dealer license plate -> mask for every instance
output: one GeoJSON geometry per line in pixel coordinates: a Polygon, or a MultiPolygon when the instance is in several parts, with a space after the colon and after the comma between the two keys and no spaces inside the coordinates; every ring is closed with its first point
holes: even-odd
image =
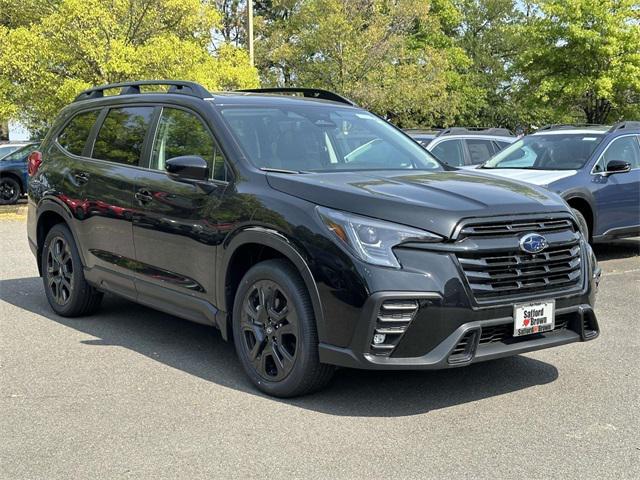
{"type": "Polygon", "coordinates": [[[522,336],[550,331],[554,329],[555,321],[555,300],[522,304],[514,304],[514,337],[522,336]]]}

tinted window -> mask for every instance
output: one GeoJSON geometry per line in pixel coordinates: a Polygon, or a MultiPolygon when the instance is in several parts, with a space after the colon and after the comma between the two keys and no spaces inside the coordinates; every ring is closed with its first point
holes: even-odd
{"type": "Polygon", "coordinates": [[[571,170],[581,168],[588,160],[603,137],[601,134],[581,133],[555,133],[557,134],[533,135],[524,137],[498,153],[489,160],[483,167],[488,168],[513,168],[549,170],[571,170]]]}
{"type": "Polygon", "coordinates": [[[640,168],[640,150],[636,136],[626,136],[616,139],[614,139],[604,153],[601,161],[599,161],[595,171],[603,171],[610,160],[618,160],[630,163],[632,168],[640,168]]]}
{"type": "Polygon", "coordinates": [[[497,150],[495,151],[498,151],[508,147],[511,143],[500,141],[495,141],[494,144],[497,145],[497,150]]]}
{"type": "Polygon", "coordinates": [[[199,118],[192,114],[183,110],[171,108],[163,108],[156,133],[151,160],[150,168],[158,170],[164,170],[166,161],[175,157],[189,155],[199,156],[205,159],[214,178],[218,180],[226,180],[225,162],[211,135],[199,118]]]}
{"type": "Polygon", "coordinates": [[[438,159],[452,166],[461,166],[465,164],[464,157],[462,140],[446,140],[448,141],[443,141],[438,144],[431,150],[438,159]]]}
{"type": "Polygon", "coordinates": [[[349,108],[333,108],[317,106],[287,106],[279,108],[267,107],[230,107],[222,109],[222,114],[250,160],[258,167],[308,171],[399,169],[419,169],[438,170],[442,167],[420,146],[384,121],[365,111],[349,108]]]}
{"type": "Polygon", "coordinates": [[[98,110],[80,113],[71,120],[60,134],[57,141],[64,149],[73,154],[78,156],[82,155],[83,150],[91,130],[99,114],[98,110]]]}
{"type": "Polygon", "coordinates": [[[415,135],[417,136],[412,136],[412,138],[425,148],[435,137],[436,136],[431,136],[415,135]]]}
{"type": "Polygon", "coordinates": [[[37,144],[32,144],[22,147],[8,155],[4,156],[1,161],[26,161],[29,154],[33,151],[37,149],[39,145],[37,144]]]}
{"type": "Polygon", "coordinates": [[[109,111],[99,131],[93,150],[93,158],[131,165],[137,165],[140,159],[145,135],[153,112],[153,107],[128,107],[124,108],[114,108],[109,111]]]}
{"type": "Polygon", "coordinates": [[[483,163],[490,158],[493,154],[493,148],[492,144],[490,140],[476,139],[467,139],[466,141],[470,157],[471,164],[478,164],[483,163]]]}
{"type": "Polygon", "coordinates": [[[5,146],[0,146],[0,158],[1,158],[18,149],[20,147],[13,145],[3,145],[5,146]]]}

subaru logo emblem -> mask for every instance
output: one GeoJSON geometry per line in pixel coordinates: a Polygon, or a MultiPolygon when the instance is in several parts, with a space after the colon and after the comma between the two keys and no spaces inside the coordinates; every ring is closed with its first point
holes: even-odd
{"type": "Polygon", "coordinates": [[[523,251],[531,254],[535,254],[540,252],[547,248],[548,243],[545,237],[541,235],[533,233],[525,235],[520,239],[520,247],[523,251]]]}

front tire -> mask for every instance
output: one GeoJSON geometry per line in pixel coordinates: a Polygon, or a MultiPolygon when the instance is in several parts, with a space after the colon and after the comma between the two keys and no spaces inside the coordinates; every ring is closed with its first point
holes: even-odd
{"type": "Polygon", "coordinates": [[[295,268],[285,260],[276,259],[262,262],[252,267],[243,278],[236,293],[233,312],[233,334],[236,351],[245,371],[256,387],[267,394],[279,397],[290,397],[303,395],[322,388],[330,381],[334,368],[319,362],[317,329],[309,295],[305,285],[295,268]]]}
{"type": "Polygon", "coordinates": [[[16,204],[20,196],[21,192],[20,185],[18,181],[11,177],[4,177],[0,179],[0,205],[11,205],[16,204]]]}
{"type": "Polygon", "coordinates": [[[588,224],[584,216],[580,211],[576,209],[571,209],[578,222],[579,227],[585,239],[589,242],[591,241],[590,233],[588,224]]]}
{"type": "Polygon", "coordinates": [[[90,285],[85,279],[81,262],[75,242],[69,228],[63,224],[56,224],[51,228],[46,237],[42,251],[41,263],[42,267],[45,292],[51,308],[59,315],[66,317],[76,317],[90,314],[97,310],[102,299],[103,294],[90,285]]]}

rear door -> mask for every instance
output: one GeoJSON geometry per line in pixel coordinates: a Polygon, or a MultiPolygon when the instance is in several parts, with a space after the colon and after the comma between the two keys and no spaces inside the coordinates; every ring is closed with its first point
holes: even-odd
{"type": "Polygon", "coordinates": [[[135,298],[134,274],[135,268],[135,255],[132,223],[134,190],[136,179],[140,171],[140,163],[155,107],[143,106],[112,106],[104,109],[94,128],[93,139],[86,148],[89,157],[81,162],[70,174],[73,181],[81,187],[81,198],[75,200],[76,217],[81,216],[79,231],[87,265],[108,288],[131,298],[135,298]]]}
{"type": "Polygon", "coordinates": [[[219,214],[223,195],[228,184],[227,170],[224,158],[211,131],[200,115],[194,111],[175,106],[163,106],[158,113],[153,142],[143,176],[139,177],[135,189],[135,210],[133,234],[137,259],[139,266],[136,285],[140,301],[153,304],[165,310],[196,321],[207,321],[202,318],[201,303],[194,299],[214,301],[216,247],[225,235],[225,220],[219,214]],[[189,180],[168,174],[165,169],[166,160],[184,155],[196,155],[206,160],[209,166],[209,179],[205,181],[189,180]]]}
{"type": "Polygon", "coordinates": [[[457,167],[466,165],[464,144],[462,139],[455,139],[446,139],[439,142],[434,146],[429,145],[428,150],[432,152],[436,157],[436,158],[449,165],[457,167]]]}
{"type": "Polygon", "coordinates": [[[613,229],[622,229],[640,225],[640,147],[638,135],[625,135],[613,139],[601,154],[592,171],[593,188],[597,211],[597,223],[594,234],[601,235],[613,229]],[[631,163],[631,168],[630,172],[605,175],[606,166],[610,160],[619,160],[631,163]]]}
{"type": "Polygon", "coordinates": [[[470,165],[475,165],[483,163],[493,156],[495,152],[493,144],[491,140],[478,138],[467,138],[465,141],[467,147],[469,162],[470,165]]]}

